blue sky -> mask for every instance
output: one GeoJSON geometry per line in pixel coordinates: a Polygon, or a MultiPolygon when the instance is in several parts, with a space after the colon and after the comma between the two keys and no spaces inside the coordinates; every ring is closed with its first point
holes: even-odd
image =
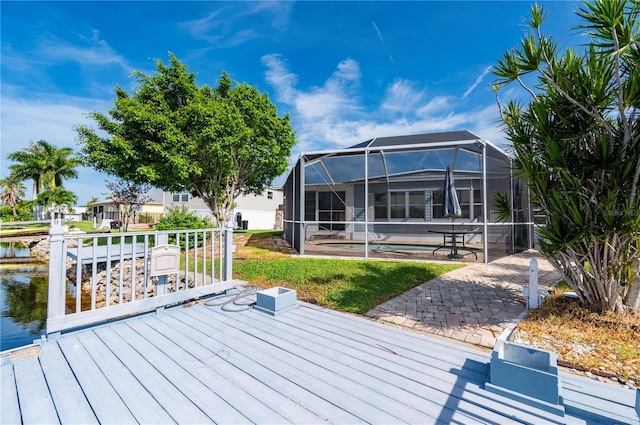
{"type": "MultiPolygon", "coordinates": [[[[171,51],[197,75],[197,83],[214,85],[223,70],[235,80],[249,83],[268,93],[281,114],[290,113],[299,143],[294,150],[293,161],[300,152],[346,147],[376,137],[467,129],[503,147],[508,145],[501,132],[490,70],[506,50],[514,47],[528,30],[524,22],[532,3],[527,1],[422,1],[400,2],[365,1],[207,2],[129,1],[17,2],[1,1],[1,177],[6,176],[9,163],[5,155],[28,146],[29,142],[44,139],[58,146],[79,149],[73,127],[79,124],[93,124],[83,114],[89,111],[107,112],[111,108],[116,84],[133,90],[132,70],[155,73],[155,58],[167,63],[171,51]]],[[[580,3],[572,1],[539,2],[549,11],[544,32],[556,35],[564,46],[582,42],[572,27],[579,24],[574,12],[580,3]]],[[[78,195],[81,206],[93,196],[105,198],[105,180],[114,178],[82,167],[79,179],[65,181],[65,187],[78,195]]],[[[516,89],[501,91],[502,100],[521,95],[516,89]]],[[[31,195],[31,182],[26,182],[28,199],[31,195]]]]}

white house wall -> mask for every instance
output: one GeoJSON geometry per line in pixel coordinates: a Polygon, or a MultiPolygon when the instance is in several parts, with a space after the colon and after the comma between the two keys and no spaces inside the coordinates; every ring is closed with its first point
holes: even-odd
{"type": "MultiPolygon", "coordinates": [[[[235,222],[236,214],[240,212],[243,221],[248,221],[248,229],[253,230],[269,230],[281,228],[281,223],[278,222],[277,211],[284,202],[283,191],[274,189],[267,189],[261,196],[249,195],[239,197],[236,201],[236,207],[233,211],[232,218],[235,222]],[[268,192],[271,192],[272,199],[269,199],[268,192]]],[[[164,196],[165,208],[186,204],[188,209],[195,212],[202,217],[212,217],[211,213],[204,201],[200,198],[189,196],[188,202],[173,202],[173,193],[169,192],[165,192],[164,196]]]]}

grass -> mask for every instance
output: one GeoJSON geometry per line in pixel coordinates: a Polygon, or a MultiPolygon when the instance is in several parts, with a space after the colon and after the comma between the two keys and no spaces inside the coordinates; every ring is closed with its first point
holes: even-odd
{"type": "Polygon", "coordinates": [[[529,312],[525,319],[518,323],[515,336],[526,344],[556,352],[560,364],[597,375],[608,377],[614,375],[622,382],[632,381],[636,386],[640,385],[640,314],[619,315],[611,312],[598,314],[589,312],[575,300],[566,299],[559,290],[556,294],[548,296],[540,307],[529,312]]]}
{"type": "Polygon", "coordinates": [[[234,233],[234,243],[237,247],[237,251],[234,255],[234,278],[246,281],[264,288],[282,286],[296,290],[299,299],[314,303],[337,310],[359,314],[363,314],[379,304],[401,294],[414,287],[456,268],[461,265],[415,262],[354,260],[292,257],[290,247],[283,242],[281,231],[245,231],[234,233]]]}
{"type": "Polygon", "coordinates": [[[299,299],[317,303],[333,309],[359,314],[363,314],[378,305],[405,292],[414,287],[458,267],[454,265],[427,263],[307,258],[276,258],[268,261],[250,260],[236,261],[234,265],[234,277],[262,287],[283,286],[297,291],[299,299]]]}

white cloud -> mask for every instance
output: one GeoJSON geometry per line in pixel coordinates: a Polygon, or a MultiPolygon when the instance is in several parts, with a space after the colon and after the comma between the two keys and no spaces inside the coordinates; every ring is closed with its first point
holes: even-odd
{"type": "Polygon", "coordinates": [[[203,40],[213,44],[218,48],[226,48],[238,46],[248,41],[262,37],[267,32],[267,28],[271,29],[284,27],[288,22],[292,5],[287,2],[239,2],[235,4],[231,3],[211,2],[212,7],[218,7],[203,18],[178,23],[179,27],[195,38],[203,40]]]}
{"type": "Polygon", "coordinates": [[[37,48],[37,60],[43,59],[57,63],[66,61],[69,62],[75,62],[83,66],[98,66],[115,65],[121,68],[128,73],[133,70],[122,56],[117,54],[106,41],[100,38],[99,31],[93,29],[91,37],[87,37],[81,36],[78,44],[60,40],[55,38],[46,38],[41,40],[37,48]]]}
{"type": "Polygon", "coordinates": [[[268,83],[275,88],[277,100],[291,107],[292,123],[296,130],[299,143],[294,149],[294,153],[344,148],[377,137],[459,130],[467,129],[499,145],[504,145],[504,137],[498,123],[499,116],[496,105],[464,107],[463,99],[445,95],[428,98],[426,90],[419,88],[417,83],[406,79],[396,78],[386,89],[378,104],[366,108],[360,101],[360,85],[362,76],[358,63],[352,59],[346,59],[338,64],[335,71],[321,84],[303,90],[296,87],[297,77],[289,68],[282,55],[272,54],[262,57],[262,63],[266,68],[265,77],[268,83]]]}
{"type": "Polygon", "coordinates": [[[372,24],[376,32],[381,43],[384,43],[384,40],[382,35],[376,23],[372,19],[372,24]]]}
{"type": "Polygon", "coordinates": [[[262,57],[261,62],[267,69],[265,73],[265,80],[276,89],[276,99],[291,106],[295,100],[295,86],[297,83],[297,78],[296,74],[289,72],[286,64],[279,54],[270,54],[262,57]]]}
{"type": "Polygon", "coordinates": [[[279,54],[263,55],[262,62],[267,68],[265,75],[266,81],[276,89],[276,97],[278,101],[291,105],[294,109],[293,114],[301,118],[303,126],[307,121],[316,121],[320,119],[330,122],[345,114],[353,114],[359,110],[357,103],[357,91],[361,75],[358,63],[350,58],[339,63],[334,72],[321,87],[315,86],[303,91],[296,89],[297,78],[295,74],[289,71],[287,64],[279,54]]]}
{"type": "Polygon", "coordinates": [[[465,92],[462,97],[464,99],[481,83],[483,79],[491,70],[493,66],[491,65],[490,65],[483,71],[481,75],[478,76],[472,86],[468,88],[465,92]]]}
{"type": "MultiPolygon", "coordinates": [[[[43,139],[58,147],[70,147],[78,152],[79,148],[76,142],[75,126],[83,124],[96,126],[85,114],[91,111],[105,112],[111,107],[110,103],[91,99],[58,96],[35,100],[18,99],[9,95],[4,91],[1,101],[2,153],[0,175],[6,177],[10,163],[6,158],[7,154],[18,151],[28,146],[29,142],[43,139]]],[[[80,199],[80,203],[86,202],[93,196],[100,198],[105,191],[102,184],[106,177],[92,169],[83,167],[78,168],[79,178],[65,181],[64,186],[76,194],[80,199]]],[[[27,188],[32,183],[27,183],[27,188]]],[[[28,189],[27,194],[32,194],[28,189]]]]}
{"type": "Polygon", "coordinates": [[[405,112],[415,110],[417,105],[421,102],[425,94],[423,90],[418,90],[413,82],[403,79],[398,78],[387,88],[384,101],[380,108],[395,112],[405,112]]]}
{"type": "Polygon", "coordinates": [[[451,103],[452,99],[450,97],[442,96],[437,97],[433,98],[427,103],[419,107],[416,111],[416,115],[420,118],[426,118],[434,116],[439,116],[450,113],[454,108],[451,103]]]}

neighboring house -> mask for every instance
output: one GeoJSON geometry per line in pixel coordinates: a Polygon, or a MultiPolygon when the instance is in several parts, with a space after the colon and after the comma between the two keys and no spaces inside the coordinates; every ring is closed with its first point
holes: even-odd
{"type": "Polygon", "coordinates": [[[76,222],[85,221],[87,216],[86,211],[86,207],[82,206],[74,206],[73,209],[73,213],[68,213],[64,215],[64,220],[68,222],[76,222]]]}
{"type": "Polygon", "coordinates": [[[511,158],[502,150],[488,141],[467,130],[441,133],[375,138],[348,148],[339,150],[302,153],[285,182],[284,235],[296,251],[303,255],[306,244],[328,238],[372,242],[443,244],[443,232],[447,238],[458,238],[453,227],[465,233],[461,241],[476,244],[478,253],[482,252],[486,262],[531,247],[533,242],[533,225],[528,202],[527,186],[512,176],[511,158]],[[453,220],[444,216],[443,201],[445,174],[448,167],[452,169],[462,214],[453,220]],[[517,211],[507,223],[500,222],[493,202],[504,194],[517,211]]]}
{"type": "MultiPolygon", "coordinates": [[[[256,230],[256,229],[265,230],[282,229],[283,191],[280,189],[269,187],[260,196],[250,195],[244,195],[239,197],[236,201],[236,207],[233,212],[232,216],[234,228],[256,230]]],[[[186,205],[189,210],[197,212],[201,217],[212,217],[211,211],[201,198],[193,197],[187,191],[178,193],[164,192],[164,203],[165,207],[171,206],[186,205]]]]}
{"type": "MultiPolygon", "coordinates": [[[[232,215],[234,228],[257,229],[265,230],[282,229],[282,223],[283,193],[281,189],[273,188],[267,188],[261,196],[249,195],[239,197],[236,201],[236,206],[232,215]]],[[[213,217],[211,212],[202,199],[192,196],[187,192],[174,193],[170,192],[164,192],[159,189],[152,189],[147,194],[151,199],[141,206],[140,210],[136,213],[132,224],[138,223],[141,215],[149,216],[155,223],[166,212],[167,208],[173,206],[186,205],[189,210],[195,212],[202,217],[213,217]]],[[[119,220],[118,213],[112,200],[108,199],[92,203],[92,210],[96,221],[99,225],[103,219],[112,220],[119,220]]]]}
{"type": "MultiPolygon", "coordinates": [[[[131,224],[138,224],[142,215],[145,222],[149,221],[153,223],[157,222],[164,212],[163,197],[163,192],[158,189],[152,189],[145,194],[150,198],[145,204],[141,205],[140,209],[135,213],[131,224]]],[[[103,220],[120,220],[114,201],[110,199],[93,202],[91,205],[94,221],[99,224],[103,220]]]]}

